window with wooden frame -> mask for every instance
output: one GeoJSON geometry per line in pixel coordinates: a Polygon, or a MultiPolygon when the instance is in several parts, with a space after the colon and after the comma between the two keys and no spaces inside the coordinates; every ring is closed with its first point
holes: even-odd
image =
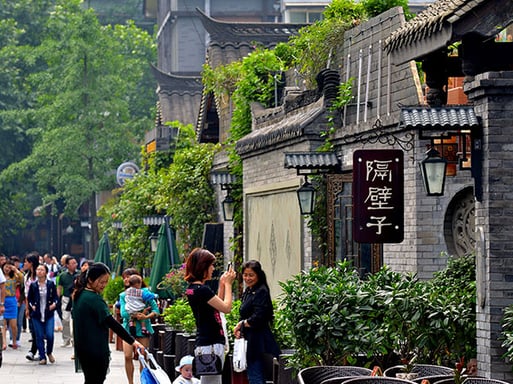
{"type": "Polygon", "coordinates": [[[351,261],[362,277],[370,273],[376,273],[383,265],[382,244],[372,244],[358,243],[353,240],[353,212],[352,189],[352,173],[348,174],[333,174],[327,175],[327,210],[328,232],[328,265],[334,265],[337,261],[347,260],[351,261]]]}

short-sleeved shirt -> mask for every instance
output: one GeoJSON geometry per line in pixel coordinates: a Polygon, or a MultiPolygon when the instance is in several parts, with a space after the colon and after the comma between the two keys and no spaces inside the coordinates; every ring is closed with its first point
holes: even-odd
{"type": "Polygon", "coordinates": [[[130,287],[125,290],[125,307],[128,312],[132,314],[143,310],[147,307],[150,301],[156,299],[155,294],[145,288],[143,289],[132,287],[130,287]]]}
{"type": "Polygon", "coordinates": [[[174,384],[200,384],[200,380],[194,377],[193,377],[190,379],[188,379],[184,377],[181,375],[180,375],[171,383],[174,384]]]}
{"type": "Polygon", "coordinates": [[[6,278],[5,281],[6,283],[5,288],[6,292],[6,296],[16,296],[16,293],[17,287],[21,287],[24,283],[23,280],[23,276],[20,272],[16,272],[13,278],[6,278]]]}
{"type": "Polygon", "coordinates": [[[73,320],[74,343],[76,352],[81,356],[89,356],[100,359],[110,355],[110,350],[108,342],[109,330],[106,320],[111,315],[108,306],[100,295],[94,292],[88,290],[84,290],[73,304],[72,314],[73,320]]]}
{"type": "Polygon", "coordinates": [[[206,346],[216,344],[225,344],[225,338],[220,313],[215,308],[208,304],[208,301],[213,298],[215,294],[210,287],[202,284],[190,284],[185,292],[194,315],[196,322],[197,329],[196,344],[198,346],[206,346]]]}
{"type": "Polygon", "coordinates": [[[80,274],[76,271],[72,274],[67,270],[66,270],[60,274],[59,277],[58,285],[63,287],[62,295],[66,297],[70,297],[73,291],[75,279],[80,274]]]}

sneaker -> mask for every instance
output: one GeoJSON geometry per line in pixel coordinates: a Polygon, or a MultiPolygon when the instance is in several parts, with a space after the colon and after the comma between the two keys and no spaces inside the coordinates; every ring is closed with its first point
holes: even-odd
{"type": "Polygon", "coordinates": [[[65,341],[64,341],[62,345],[60,346],[63,348],[71,346],[71,340],[69,339],[65,341]]]}
{"type": "Polygon", "coordinates": [[[34,361],[34,355],[33,353],[29,351],[26,356],[25,356],[27,360],[32,361],[34,361]]]}
{"type": "Polygon", "coordinates": [[[53,354],[48,354],[48,359],[52,364],[55,363],[55,356],[54,358],[53,354]]]}
{"type": "Polygon", "coordinates": [[[46,365],[47,363],[46,359],[43,359],[39,361],[39,365],[46,365]]]}

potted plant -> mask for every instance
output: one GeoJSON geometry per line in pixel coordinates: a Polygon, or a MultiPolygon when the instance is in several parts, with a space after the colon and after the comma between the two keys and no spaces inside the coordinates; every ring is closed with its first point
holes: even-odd
{"type": "Polygon", "coordinates": [[[163,314],[165,323],[173,329],[177,331],[182,331],[185,333],[190,334],[195,333],[196,329],[195,319],[189,304],[186,299],[180,298],[175,301],[172,305],[165,308],[163,314]]]}
{"type": "Polygon", "coordinates": [[[417,378],[418,378],[418,373],[414,372],[412,372],[415,365],[415,362],[417,357],[415,354],[413,357],[409,359],[407,358],[401,359],[402,364],[403,362],[402,372],[400,372],[396,373],[396,377],[402,379],[410,380],[411,381],[417,378]]]}
{"type": "Polygon", "coordinates": [[[171,268],[169,272],[162,279],[157,286],[158,289],[167,291],[169,293],[173,300],[176,300],[183,297],[187,286],[187,283],[184,278],[185,272],[185,264],[181,264],[179,267],[171,268]]]}

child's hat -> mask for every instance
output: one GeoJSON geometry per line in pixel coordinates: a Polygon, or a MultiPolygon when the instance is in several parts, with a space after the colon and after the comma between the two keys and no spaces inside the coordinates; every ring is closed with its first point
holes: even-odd
{"type": "Polygon", "coordinates": [[[193,361],[193,356],[189,355],[185,355],[187,356],[183,356],[180,361],[178,366],[175,367],[175,369],[178,373],[184,365],[192,365],[193,361]]]}

